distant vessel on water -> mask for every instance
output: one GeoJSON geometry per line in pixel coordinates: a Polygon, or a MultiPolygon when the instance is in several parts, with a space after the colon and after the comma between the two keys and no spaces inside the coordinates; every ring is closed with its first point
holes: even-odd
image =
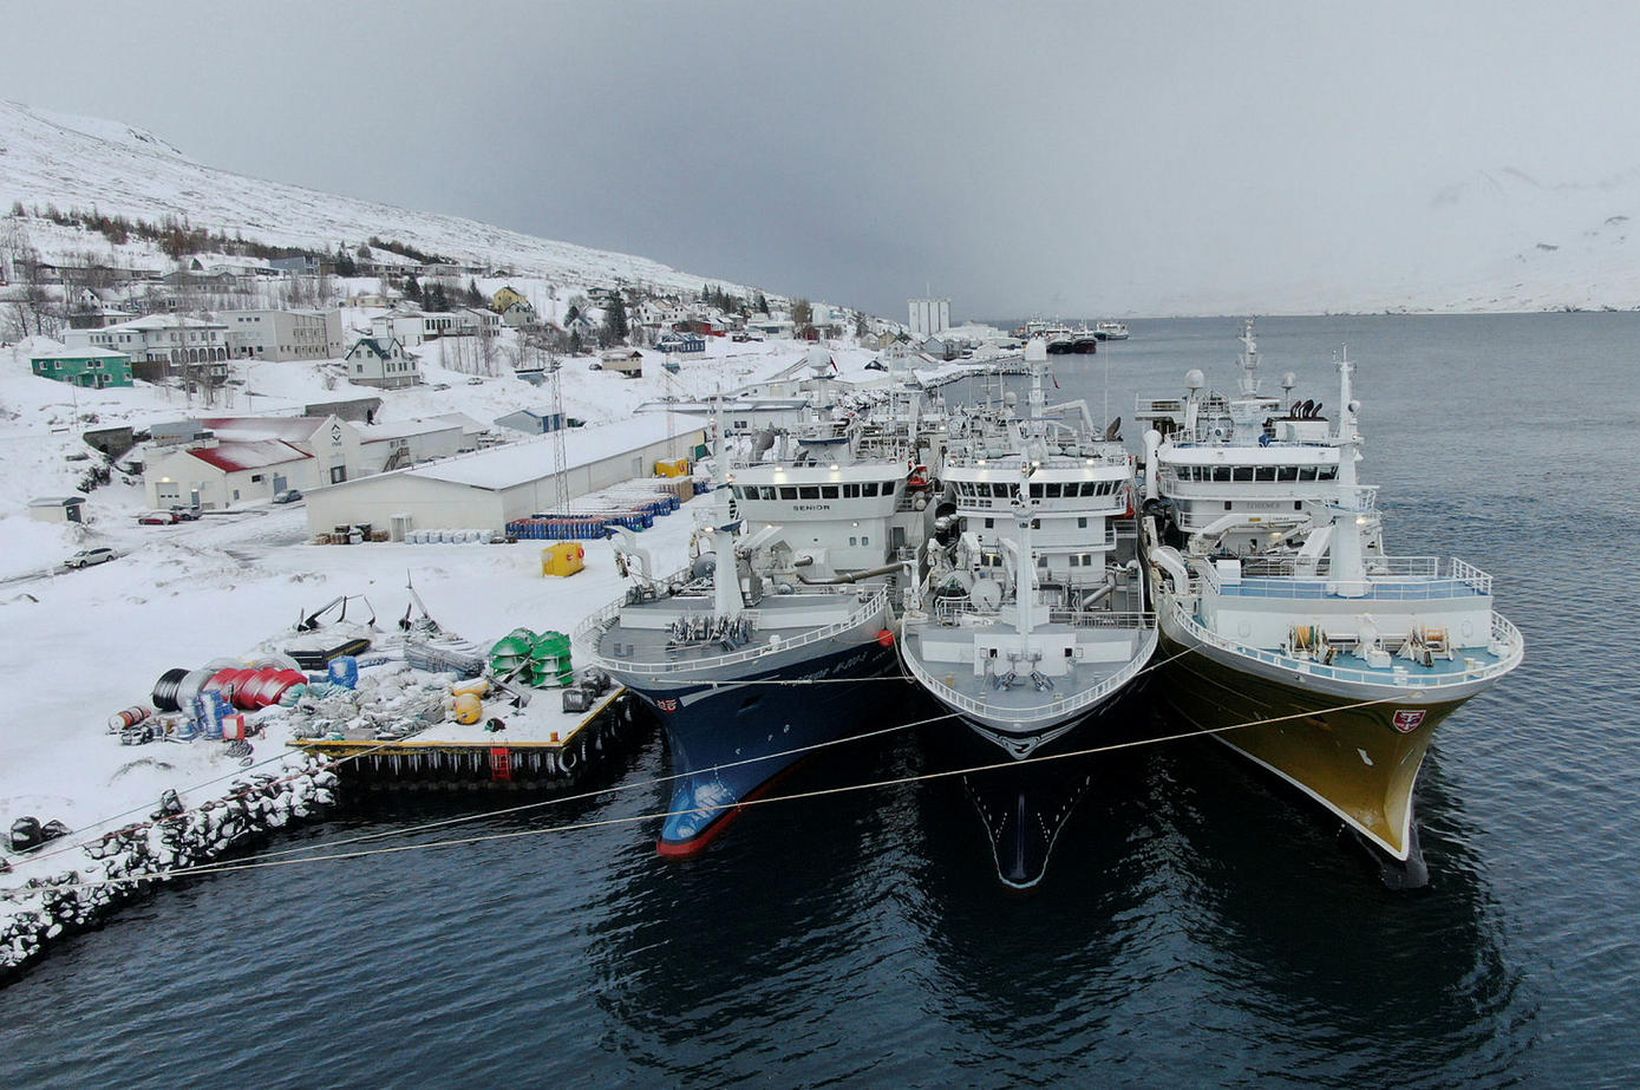
{"type": "Polygon", "coordinates": [[[1202,373],[1191,371],[1183,399],[1139,399],[1138,416],[1156,426],[1146,437],[1146,558],[1172,681],[1159,691],[1186,719],[1327,807],[1379,853],[1391,883],[1412,886],[1428,880],[1414,824],[1413,787],[1435,729],[1453,710],[1520,664],[1524,645],[1519,631],[1493,609],[1492,579],[1463,560],[1385,554],[1375,488],[1357,483],[1360,438],[1348,357],[1339,360],[1339,405],[1331,428],[1316,401],[1289,401],[1293,378],[1286,375],[1282,400],[1260,393],[1256,342],[1248,322],[1236,395],[1204,394],[1202,373]]]}
{"type": "Polygon", "coordinates": [[[1106,320],[1097,322],[1093,330],[1100,341],[1117,341],[1129,339],[1130,333],[1127,326],[1123,322],[1106,320]]]}

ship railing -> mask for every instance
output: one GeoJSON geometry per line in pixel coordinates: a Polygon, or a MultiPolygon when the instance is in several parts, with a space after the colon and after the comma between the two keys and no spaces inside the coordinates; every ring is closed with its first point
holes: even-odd
{"type": "MultiPolygon", "coordinates": [[[[1436,578],[1440,576],[1440,558],[1435,556],[1370,556],[1363,559],[1368,576],[1380,576],[1414,578],[1436,578]]],[[[1298,558],[1291,556],[1271,557],[1252,556],[1241,559],[1241,572],[1244,577],[1283,577],[1298,575],[1298,558]]],[[[1330,572],[1330,557],[1320,557],[1306,564],[1305,576],[1325,577],[1330,572]]],[[[1451,578],[1460,578],[1455,567],[1450,573],[1451,578]]]]}
{"type": "MultiPolygon", "coordinates": [[[[594,644],[593,657],[603,669],[628,675],[661,676],[683,672],[703,672],[754,660],[765,655],[792,650],[820,642],[851,631],[885,608],[889,598],[889,587],[879,585],[844,619],[829,625],[809,630],[794,638],[764,643],[717,655],[653,662],[641,662],[603,654],[594,644]]],[[[577,630],[577,637],[607,627],[610,620],[618,616],[624,602],[619,602],[599,612],[605,617],[603,622],[589,627],[592,617],[577,630]]]]}
{"type": "MultiPolygon", "coordinates": [[[[1448,689],[1507,672],[1519,664],[1524,654],[1523,640],[1517,628],[1498,613],[1492,614],[1490,651],[1497,661],[1471,663],[1467,657],[1462,669],[1432,673],[1399,662],[1389,670],[1332,665],[1244,644],[1219,634],[1202,625],[1181,602],[1173,606],[1175,619],[1194,639],[1234,654],[1304,675],[1345,682],[1403,689],[1430,690],[1448,689]]],[[[1462,655],[1461,647],[1454,654],[1462,655]]]]}
{"type": "Polygon", "coordinates": [[[1146,666],[1153,654],[1157,637],[1153,628],[1143,634],[1137,653],[1120,669],[1093,686],[1050,701],[1025,708],[1009,708],[979,700],[962,693],[932,672],[916,653],[909,651],[901,657],[912,677],[941,702],[971,716],[994,723],[1023,724],[1064,719],[1087,707],[1100,702],[1126,685],[1146,666]]]}
{"type": "Polygon", "coordinates": [[[1472,587],[1480,594],[1487,595],[1492,594],[1492,576],[1460,558],[1452,557],[1449,562],[1449,572],[1452,577],[1472,587]]]}

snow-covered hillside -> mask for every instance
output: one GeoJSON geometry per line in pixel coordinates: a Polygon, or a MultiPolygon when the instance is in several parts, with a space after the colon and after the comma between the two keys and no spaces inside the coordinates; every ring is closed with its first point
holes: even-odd
{"type": "MultiPolygon", "coordinates": [[[[186,218],[191,225],[272,244],[333,251],[340,242],[356,245],[376,234],[455,260],[510,269],[569,285],[608,285],[618,278],[665,288],[698,290],[706,279],[740,293],[746,288],[700,275],[683,273],[651,260],[547,240],[463,218],[413,211],[223,171],[194,161],[156,135],[117,122],[63,115],[11,102],[0,102],[0,214],[14,203],[98,211],[157,222],[168,214],[186,218]]],[[[108,252],[109,244],[97,233],[41,229],[31,221],[31,243],[48,260],[61,251],[108,252]]],[[[122,258],[144,257],[139,249],[121,250],[122,258]]]]}

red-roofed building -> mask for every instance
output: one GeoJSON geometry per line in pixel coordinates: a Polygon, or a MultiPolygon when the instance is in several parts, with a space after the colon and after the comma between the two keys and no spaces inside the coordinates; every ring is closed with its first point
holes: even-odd
{"type": "Polygon", "coordinates": [[[159,456],[144,468],[151,506],[162,509],[178,504],[214,509],[271,499],[276,492],[289,488],[307,489],[317,485],[314,456],[281,439],[264,439],[243,441],[230,440],[209,445],[173,450],[159,456]]]}

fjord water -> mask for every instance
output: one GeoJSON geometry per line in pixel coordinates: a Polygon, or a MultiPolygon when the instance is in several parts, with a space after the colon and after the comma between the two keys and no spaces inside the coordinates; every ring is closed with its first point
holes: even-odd
{"type": "MultiPolygon", "coordinates": [[[[1617,1085],[1640,1079],[1640,869],[1634,865],[1640,788],[1632,643],[1634,543],[1640,539],[1640,314],[1512,316],[1265,319],[1258,326],[1268,388],[1291,369],[1303,397],[1337,401],[1331,354],[1345,344],[1358,364],[1368,483],[1381,484],[1390,551],[1463,556],[1497,577],[1499,606],[1527,635],[1527,664],[1443,725],[1422,778],[1420,809],[1431,888],[1394,894],[1326,819],[1208,740],[1103,757],[1037,891],[1011,895],[997,883],[977,818],[954,779],[774,805],[749,812],[705,857],[681,866],[655,858],[653,821],[357,860],[227,874],[164,893],[64,947],[0,996],[0,1069],[7,1085],[171,1085],[224,1080],[272,1086],[519,1083],[1012,1085],[1030,1084],[1617,1085]]],[[[1098,415],[1108,386],[1111,413],[1131,417],[1134,392],[1177,394],[1189,366],[1223,389],[1233,383],[1236,320],[1132,321],[1134,340],[1055,361],[1061,396],[1086,396],[1098,415]]],[[[465,833],[634,816],[665,809],[665,752],[653,741],[618,773],[633,790],[552,810],[474,823],[465,833]]],[[[906,732],[808,764],[786,791],[910,775],[929,766],[926,739],[906,732]]],[[[471,807],[378,806],[280,842],[317,845],[471,807]]],[[[882,725],[923,712],[916,700],[884,697],[882,725]]]]}

